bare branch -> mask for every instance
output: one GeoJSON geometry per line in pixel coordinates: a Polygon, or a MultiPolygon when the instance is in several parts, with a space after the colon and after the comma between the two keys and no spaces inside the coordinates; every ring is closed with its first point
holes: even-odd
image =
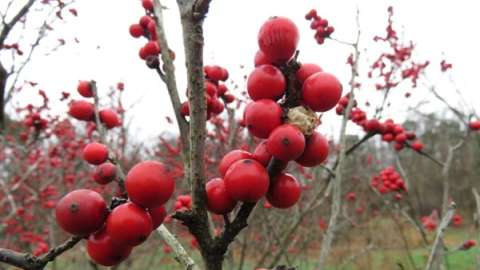
{"type": "Polygon", "coordinates": [[[425,270],[429,270],[433,269],[434,262],[439,253],[439,249],[444,247],[443,246],[442,239],[442,234],[449,224],[455,212],[456,207],[454,202],[452,202],[449,206],[448,210],[442,220],[437,230],[436,235],[431,251],[425,270]]]}

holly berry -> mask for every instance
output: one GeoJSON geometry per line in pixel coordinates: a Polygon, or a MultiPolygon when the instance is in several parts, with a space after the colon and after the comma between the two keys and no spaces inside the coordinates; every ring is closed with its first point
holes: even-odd
{"type": "Polygon", "coordinates": [[[229,167],[235,162],[242,159],[248,159],[252,158],[252,154],[246,151],[242,150],[233,150],[226,154],[222,159],[219,164],[218,170],[219,170],[221,176],[224,177],[229,167]]]}
{"type": "Polygon", "coordinates": [[[149,213],[152,221],[153,229],[154,230],[158,228],[164,221],[167,216],[167,213],[164,205],[162,205],[148,210],[149,213]]]}
{"type": "Polygon", "coordinates": [[[175,181],[166,166],[162,163],[154,161],[143,161],[134,166],[128,173],[125,179],[125,186],[128,194],[131,201],[145,208],[153,208],[162,205],[168,201],[174,192],[175,185],[175,181]]]}
{"type": "Polygon", "coordinates": [[[90,234],[98,230],[103,226],[108,214],[107,206],[102,196],[98,193],[94,191],[86,189],[78,189],[69,193],[59,200],[56,206],[55,213],[57,222],[62,229],[71,234],[79,236],[82,236],[90,234]]]}
{"type": "Polygon", "coordinates": [[[104,109],[99,111],[99,115],[100,121],[108,128],[106,129],[111,129],[113,128],[121,125],[121,122],[116,112],[110,109],[104,109]]]}
{"type": "Polygon", "coordinates": [[[323,112],[327,111],[331,109],[336,105],[340,98],[342,93],[342,87],[340,83],[335,76],[325,72],[318,72],[308,77],[305,81],[302,88],[302,96],[303,102],[313,110],[317,112],[323,112]]]}
{"type": "Polygon", "coordinates": [[[87,243],[87,251],[91,259],[96,263],[105,266],[113,266],[118,264],[127,258],[131,254],[132,247],[119,245],[117,243],[113,242],[111,237],[107,233],[105,229],[101,229],[103,230],[89,236],[87,243]]]}
{"type": "Polygon", "coordinates": [[[116,174],[117,168],[115,165],[109,162],[106,162],[96,167],[93,177],[94,181],[102,185],[108,184],[116,178],[116,174]]]}
{"type": "Polygon", "coordinates": [[[105,162],[108,158],[108,148],[103,144],[94,142],[92,143],[87,144],[83,150],[83,159],[89,163],[93,165],[99,165],[105,162]]]}
{"type": "Polygon", "coordinates": [[[478,120],[473,120],[475,121],[471,121],[469,124],[469,127],[470,129],[475,131],[480,130],[480,121],[478,120]]]}
{"type": "Polygon", "coordinates": [[[269,59],[276,63],[285,63],[293,56],[296,50],[299,39],[299,33],[297,27],[290,19],[282,17],[272,17],[264,23],[260,29],[258,36],[258,43],[261,50],[265,55],[269,59]]]}
{"type": "Polygon", "coordinates": [[[86,98],[93,97],[93,93],[91,85],[92,84],[88,81],[80,81],[77,87],[77,90],[81,96],[86,97],[86,98]]]}
{"type": "Polygon", "coordinates": [[[255,101],[249,104],[245,111],[245,123],[250,133],[254,136],[260,138],[267,138],[274,129],[279,126],[282,122],[282,108],[275,101],[268,99],[260,99],[262,100],[255,101]]]}
{"type": "Polygon", "coordinates": [[[205,66],[204,69],[205,74],[207,79],[211,80],[215,82],[222,81],[226,81],[228,78],[228,71],[220,66],[215,65],[213,66],[205,66]]]}
{"type": "Polygon", "coordinates": [[[285,94],[285,90],[286,86],[285,78],[282,73],[279,69],[272,65],[262,65],[253,70],[248,78],[247,85],[248,94],[253,100],[266,99],[278,100],[285,94]]]}
{"type": "Polygon", "coordinates": [[[318,165],[325,161],[328,156],[329,150],[329,145],[327,140],[324,136],[317,132],[313,132],[306,140],[305,149],[301,156],[295,161],[302,166],[309,167],[313,167],[318,165]]]}
{"type": "Polygon", "coordinates": [[[128,202],[113,209],[113,210],[107,218],[106,227],[107,232],[114,242],[120,245],[129,246],[136,246],[144,242],[148,237],[153,229],[152,220],[150,216],[146,211],[135,204],[130,202],[128,202]]]}
{"type": "Polygon", "coordinates": [[[90,121],[94,118],[94,105],[91,103],[86,101],[80,100],[78,101],[74,101],[70,104],[69,109],[69,114],[77,120],[90,121]]]}
{"type": "Polygon", "coordinates": [[[132,24],[129,29],[129,32],[132,37],[137,38],[138,38],[144,35],[145,34],[144,30],[142,26],[138,24],[132,24]]]}
{"type": "Polygon", "coordinates": [[[234,200],[246,202],[256,202],[264,196],[268,190],[269,184],[269,177],[265,168],[257,161],[250,159],[242,159],[232,164],[228,170],[224,178],[225,186],[228,195],[234,200]]]}
{"type": "Polygon", "coordinates": [[[423,147],[424,147],[423,143],[420,142],[420,141],[416,141],[412,143],[411,146],[412,149],[418,152],[422,151],[423,147]]]}
{"type": "Polygon", "coordinates": [[[225,182],[220,178],[214,178],[207,182],[206,186],[207,200],[207,206],[208,210],[216,214],[221,215],[231,212],[236,206],[236,201],[231,198],[227,192],[225,186],[225,182]]]}
{"type": "Polygon", "coordinates": [[[272,63],[260,49],[255,55],[254,62],[254,66],[257,67],[263,65],[270,64],[272,63]]]}
{"type": "Polygon", "coordinates": [[[269,203],[273,206],[277,208],[288,208],[292,206],[297,202],[300,197],[301,193],[301,188],[299,183],[296,178],[289,174],[283,173],[279,175],[272,178],[272,183],[269,190],[267,194],[267,199],[269,203]]]}
{"type": "Polygon", "coordinates": [[[154,7],[153,1],[151,0],[142,0],[142,5],[146,10],[153,11],[154,7]]]}
{"type": "Polygon", "coordinates": [[[307,78],[316,73],[321,72],[323,71],[321,67],[315,64],[311,63],[303,63],[305,64],[301,64],[300,68],[297,70],[296,75],[296,80],[302,85],[307,78]]]}
{"type": "Polygon", "coordinates": [[[266,167],[270,161],[272,156],[268,151],[267,148],[267,140],[265,140],[263,141],[257,145],[252,156],[252,158],[259,162],[266,167]]]}
{"type": "Polygon", "coordinates": [[[157,55],[161,53],[161,48],[157,41],[150,41],[143,47],[144,53],[147,57],[149,56],[153,56],[157,55]]]}
{"type": "Polygon", "coordinates": [[[296,159],[301,156],[305,149],[305,138],[299,129],[292,125],[288,124],[284,124],[276,128],[270,135],[267,141],[267,148],[268,152],[272,154],[272,156],[280,160],[284,161],[288,161],[296,159]]]}

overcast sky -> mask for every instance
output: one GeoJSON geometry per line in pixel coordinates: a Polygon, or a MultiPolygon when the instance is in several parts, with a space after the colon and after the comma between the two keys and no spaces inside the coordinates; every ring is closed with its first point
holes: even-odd
{"type": "MultiPolygon", "coordinates": [[[[392,5],[395,10],[395,24],[406,40],[413,40],[417,45],[416,59],[429,60],[433,63],[428,72],[432,80],[438,82],[442,94],[455,100],[452,87],[439,71],[439,61],[445,59],[454,65],[452,75],[463,95],[475,106],[479,106],[478,67],[480,60],[480,39],[478,34],[480,1],[403,0],[399,1],[362,1],[346,0],[338,1],[288,0],[245,0],[241,1],[213,0],[205,25],[205,64],[217,64],[227,68],[235,82],[243,86],[243,77],[253,68],[253,57],[258,45],[256,39],[259,27],[270,16],[277,15],[289,17],[296,22],[301,34],[299,46],[301,61],[318,63],[325,70],[336,75],[346,87],[350,75],[346,60],[351,51],[349,47],[328,40],[325,45],[319,46],[315,43],[309,24],[303,17],[313,7],[335,27],[334,38],[353,42],[356,33],[355,14],[359,7],[362,33],[362,56],[366,63],[372,61],[382,48],[372,42],[373,35],[384,34],[387,18],[387,6],[392,5]],[[243,70],[238,67],[245,66],[243,70]]],[[[39,51],[24,73],[24,78],[39,82],[39,87],[48,91],[52,97],[59,97],[61,91],[73,91],[78,98],[75,88],[79,79],[93,79],[97,81],[100,90],[106,92],[108,87],[122,81],[126,84],[125,101],[126,105],[141,101],[130,113],[134,130],[141,138],[152,138],[164,130],[173,130],[175,126],[167,124],[164,116],[172,114],[165,87],[155,73],[147,68],[138,56],[138,51],[145,41],[129,37],[128,30],[130,24],[137,23],[143,11],[139,0],[104,0],[98,1],[78,0],[75,6],[79,13],[78,17],[67,16],[67,23],[59,26],[49,39],[52,44],[59,37],[67,39],[67,46],[47,58],[39,51]],[[72,42],[75,36],[81,43],[72,42]]],[[[175,0],[162,1],[169,9],[165,11],[165,25],[170,44],[177,54],[176,65],[179,88],[182,96],[186,85],[181,30],[175,0]]],[[[405,116],[404,111],[408,102],[414,103],[429,97],[423,89],[413,90],[413,99],[402,98],[404,93],[411,90],[407,84],[391,98],[397,104],[389,109],[386,114],[401,122],[405,116]]],[[[333,111],[325,115],[322,130],[327,134],[337,127],[338,118],[333,111]]],[[[367,85],[362,90],[359,97],[361,105],[367,99],[374,104],[380,94],[367,85]]],[[[31,101],[32,89],[17,97],[16,102],[31,101]]],[[[56,111],[65,112],[67,107],[54,105],[56,111]]],[[[361,72],[366,73],[368,67],[363,63],[361,72]]],[[[442,106],[432,106],[429,110],[439,110],[442,106]]]]}

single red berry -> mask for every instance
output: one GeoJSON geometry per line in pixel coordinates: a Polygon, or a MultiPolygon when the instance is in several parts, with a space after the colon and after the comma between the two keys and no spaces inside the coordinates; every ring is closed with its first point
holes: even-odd
{"type": "Polygon", "coordinates": [[[139,21],[140,26],[144,27],[142,28],[147,28],[149,23],[153,21],[154,21],[153,18],[147,15],[145,15],[141,17],[139,21]]]}
{"type": "Polygon", "coordinates": [[[218,98],[214,98],[212,102],[212,106],[208,108],[211,112],[218,115],[219,114],[223,112],[225,107],[223,103],[218,98]]]}
{"type": "Polygon", "coordinates": [[[257,145],[252,156],[252,158],[259,162],[266,167],[270,161],[272,156],[268,151],[267,148],[267,140],[265,140],[263,141],[257,145]]]}
{"type": "Polygon", "coordinates": [[[282,17],[272,17],[263,24],[258,34],[258,43],[261,50],[267,57],[269,59],[276,63],[285,63],[293,56],[296,50],[299,39],[299,33],[297,27],[290,19],[282,17]]]}
{"type": "Polygon", "coordinates": [[[279,175],[272,178],[272,183],[266,197],[269,203],[273,206],[277,208],[288,208],[292,206],[299,200],[301,193],[301,188],[299,183],[296,178],[289,174],[283,173],[279,175]]]}
{"type": "Polygon", "coordinates": [[[243,159],[237,161],[230,166],[224,178],[225,187],[229,196],[234,200],[246,202],[256,202],[264,196],[268,190],[269,184],[269,177],[265,168],[257,161],[250,159],[243,159]]]}
{"type": "Polygon", "coordinates": [[[235,100],[235,96],[231,94],[225,94],[223,97],[223,99],[226,104],[231,103],[235,100]]]}
{"type": "Polygon", "coordinates": [[[121,125],[121,122],[116,112],[110,109],[103,109],[99,111],[99,115],[100,121],[108,128],[106,129],[111,129],[121,125]]]}
{"type": "Polygon", "coordinates": [[[174,192],[175,185],[175,181],[165,165],[162,163],[154,161],[144,161],[135,165],[128,173],[125,179],[125,186],[128,194],[131,201],[145,208],[153,208],[162,205],[168,201],[174,192]]]}
{"type": "Polygon", "coordinates": [[[395,141],[398,143],[405,143],[407,141],[407,137],[405,133],[400,133],[395,136],[395,141]]]}
{"type": "Polygon", "coordinates": [[[89,163],[93,165],[99,165],[105,162],[108,158],[108,148],[103,144],[102,144],[94,142],[92,143],[87,144],[83,150],[83,159],[89,163]]]}
{"type": "Polygon", "coordinates": [[[92,84],[88,81],[80,81],[77,87],[77,90],[81,96],[86,97],[86,98],[93,97],[93,93],[91,85],[92,84]]]}
{"type": "Polygon", "coordinates": [[[222,178],[226,173],[229,167],[235,162],[242,159],[250,159],[252,158],[252,154],[246,151],[238,149],[239,150],[233,150],[226,154],[222,159],[219,164],[218,169],[222,178]]]}
{"type": "Polygon", "coordinates": [[[376,133],[380,131],[380,122],[376,119],[371,119],[367,121],[365,125],[365,129],[367,132],[376,133]]]}
{"type": "MultiPolygon", "coordinates": [[[[159,40],[158,39],[156,28],[156,24],[153,20],[148,23],[147,28],[149,35],[149,39],[153,41],[159,40]]],[[[173,56],[172,59],[173,61],[173,56]]]]}
{"type": "Polygon", "coordinates": [[[354,192],[348,192],[346,196],[346,198],[348,201],[352,201],[352,202],[356,200],[356,193],[354,192]]]}
{"type": "Polygon", "coordinates": [[[188,101],[186,101],[182,103],[180,107],[180,114],[184,117],[189,115],[190,114],[189,105],[188,101]]]}
{"type": "Polygon", "coordinates": [[[209,81],[205,81],[204,86],[205,91],[210,97],[214,97],[217,96],[217,88],[215,84],[209,81]]]}
{"type": "Polygon", "coordinates": [[[113,242],[111,238],[107,233],[105,229],[103,229],[98,232],[89,236],[87,243],[87,251],[91,259],[96,263],[105,266],[113,266],[118,264],[126,259],[131,254],[132,247],[119,245],[117,243],[113,242]]]}
{"type": "Polygon", "coordinates": [[[323,71],[321,67],[315,64],[311,63],[303,63],[305,64],[301,64],[300,68],[297,70],[296,74],[296,78],[298,82],[302,85],[306,79],[310,77],[312,75],[318,72],[322,72],[323,71]]]}
{"type": "Polygon", "coordinates": [[[161,53],[161,48],[157,41],[150,41],[148,42],[147,42],[143,48],[144,48],[144,52],[147,57],[150,56],[155,56],[161,53]]]}
{"type": "Polygon", "coordinates": [[[215,82],[227,80],[225,79],[228,78],[228,73],[224,73],[226,72],[226,70],[219,66],[215,65],[211,66],[205,66],[204,71],[207,79],[211,80],[215,82]]]}
{"type": "Polygon", "coordinates": [[[281,125],[282,121],[282,108],[275,101],[268,99],[264,99],[255,101],[248,105],[248,106],[245,110],[245,122],[250,133],[254,136],[260,138],[268,138],[272,130],[281,125]]]}
{"type": "Polygon", "coordinates": [[[285,93],[286,83],[285,78],[282,73],[279,69],[272,65],[263,65],[254,69],[248,78],[247,84],[247,88],[249,96],[254,100],[267,99],[277,100],[281,98],[285,93]]]}
{"type": "Polygon", "coordinates": [[[394,140],[394,138],[393,134],[389,133],[387,133],[383,135],[382,138],[383,141],[390,142],[394,140]]]}
{"type": "Polygon", "coordinates": [[[393,129],[393,133],[396,134],[404,133],[405,130],[404,129],[402,126],[397,124],[398,125],[394,125],[393,129]]]}
{"type": "Polygon", "coordinates": [[[221,84],[220,83],[217,87],[217,94],[219,97],[224,95],[228,90],[229,89],[225,86],[227,85],[221,84]]]}
{"type": "Polygon", "coordinates": [[[263,65],[270,64],[272,63],[260,49],[255,55],[254,62],[254,66],[257,67],[263,65]]]}
{"type": "Polygon", "coordinates": [[[236,205],[236,201],[231,198],[228,194],[225,187],[225,182],[220,178],[214,178],[207,182],[206,186],[207,200],[207,206],[208,210],[216,214],[221,215],[226,214],[230,212],[234,209],[236,205]]]}
{"type": "Polygon", "coordinates": [[[153,230],[157,229],[163,222],[167,216],[167,213],[164,205],[162,205],[148,210],[149,213],[152,220],[153,230]]]}
{"type": "Polygon", "coordinates": [[[137,246],[145,241],[153,230],[152,220],[148,212],[131,202],[128,202],[113,209],[113,210],[108,217],[106,223],[106,229],[108,234],[116,244],[127,246],[137,246]]]}
{"type": "Polygon", "coordinates": [[[470,129],[475,131],[480,130],[480,121],[478,120],[473,120],[475,121],[471,121],[469,124],[469,127],[470,129]]]}
{"type": "Polygon", "coordinates": [[[102,196],[98,193],[94,191],[86,189],[80,189],[70,192],[57,202],[55,213],[57,222],[60,227],[67,232],[74,235],[81,236],[88,235],[100,229],[104,224],[108,214],[108,210],[105,202],[102,196]]]}
{"type": "Polygon", "coordinates": [[[323,72],[319,72],[312,75],[306,79],[303,85],[302,90],[302,96],[303,102],[313,110],[317,112],[324,112],[329,110],[335,106],[339,100],[341,96],[342,92],[342,86],[335,76],[328,73],[323,72]]]}
{"type": "Polygon", "coordinates": [[[129,29],[129,32],[132,37],[137,38],[138,38],[144,35],[145,34],[144,30],[142,26],[138,24],[132,24],[129,29]]]}
{"type": "Polygon", "coordinates": [[[416,141],[412,143],[411,146],[412,149],[418,152],[422,151],[423,147],[424,147],[423,143],[420,142],[420,141],[416,141]]]}
{"type": "Polygon", "coordinates": [[[96,167],[93,177],[94,181],[102,185],[108,184],[116,178],[116,174],[117,168],[115,165],[109,162],[106,162],[96,167]]]}
{"type": "Polygon", "coordinates": [[[94,105],[91,103],[86,101],[80,100],[78,101],[74,101],[70,104],[69,109],[69,114],[73,117],[78,120],[89,121],[93,120],[94,116],[94,105]]]}
{"type": "Polygon", "coordinates": [[[296,159],[301,156],[305,149],[305,138],[299,129],[292,125],[288,124],[285,124],[280,126],[273,130],[269,137],[267,141],[267,148],[268,152],[272,154],[272,156],[280,160],[284,161],[288,161],[296,159]]]}
{"type": "Polygon", "coordinates": [[[306,140],[305,149],[301,156],[295,161],[302,166],[309,167],[313,167],[318,165],[325,161],[328,156],[329,150],[329,145],[327,139],[321,134],[317,132],[313,132],[306,140]]]}
{"type": "Polygon", "coordinates": [[[149,11],[153,11],[154,8],[154,4],[152,0],[142,0],[142,4],[143,8],[149,11]]]}

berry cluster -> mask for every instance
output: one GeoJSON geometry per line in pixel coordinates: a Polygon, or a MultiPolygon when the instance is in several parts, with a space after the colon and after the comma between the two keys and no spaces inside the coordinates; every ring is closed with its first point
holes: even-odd
{"type": "Polygon", "coordinates": [[[393,192],[395,192],[394,198],[399,201],[402,197],[401,192],[405,192],[407,191],[405,183],[398,172],[397,173],[393,167],[388,167],[384,169],[378,174],[372,177],[370,185],[374,188],[378,190],[381,194],[387,194],[393,192]]]}
{"type": "MultiPolygon", "coordinates": [[[[207,119],[209,119],[213,116],[218,115],[224,111],[226,104],[232,103],[236,99],[233,95],[228,92],[227,86],[223,83],[228,79],[229,75],[226,69],[216,65],[206,66],[204,68],[205,83],[204,84],[205,97],[207,105],[207,119]]],[[[180,112],[183,117],[190,115],[190,111],[188,101],[186,101],[181,104],[180,112]]],[[[190,94],[190,91],[187,89],[187,98],[190,94]]]]}
{"type": "Polygon", "coordinates": [[[316,32],[314,37],[316,40],[318,44],[323,44],[326,38],[329,38],[332,33],[334,32],[334,28],[333,26],[329,26],[328,20],[324,19],[317,15],[317,10],[313,9],[306,14],[305,19],[310,21],[311,20],[310,28],[316,32]]]}
{"type": "MultiPolygon", "coordinates": [[[[69,115],[78,120],[90,122],[91,121],[95,121],[95,108],[94,104],[85,100],[75,100],[70,103],[69,108],[69,115]]],[[[115,111],[111,109],[100,109],[99,112],[100,123],[101,121],[107,129],[111,129],[120,126],[121,122],[119,117],[115,111]]],[[[80,81],[77,88],[78,93],[82,96],[86,98],[90,98],[94,97],[94,82],[86,81],[80,81]]]]}
{"type": "Polygon", "coordinates": [[[218,168],[221,177],[210,180],[206,185],[208,208],[212,213],[223,214],[232,211],[238,201],[247,202],[255,202],[266,196],[269,205],[279,208],[287,208],[293,206],[299,199],[301,192],[301,186],[294,176],[280,172],[287,167],[288,162],[294,160],[302,166],[314,167],[327,159],[329,147],[326,138],[314,130],[319,122],[315,112],[325,112],[334,107],[341,96],[342,87],[340,83],[333,75],[323,72],[321,68],[314,64],[298,64],[294,56],[299,38],[298,28],[291,20],[281,17],[272,17],[259,29],[258,42],[260,48],[255,57],[255,68],[251,73],[247,82],[247,92],[253,101],[247,104],[241,124],[246,127],[251,135],[264,140],[260,142],[253,153],[242,150],[233,150],[223,157],[218,168]],[[267,166],[274,163],[277,167],[277,173],[271,177],[267,171],[267,166]],[[296,81],[288,85],[289,74],[296,81]],[[289,85],[293,85],[294,89],[288,89],[289,85]]]}
{"type": "MultiPolygon", "coordinates": [[[[374,118],[368,119],[365,111],[357,107],[357,103],[354,99],[352,109],[349,118],[355,123],[363,128],[365,132],[372,134],[377,134],[382,135],[382,140],[386,142],[395,142],[394,146],[395,150],[400,151],[406,146],[407,146],[418,152],[422,151],[423,147],[423,142],[416,140],[416,134],[411,131],[406,131],[402,125],[396,123],[391,119],[386,119],[383,123],[374,118]],[[414,141],[410,143],[409,141],[414,141]]],[[[346,108],[349,102],[349,93],[340,99],[336,108],[336,113],[339,115],[343,115],[346,108]]]]}

